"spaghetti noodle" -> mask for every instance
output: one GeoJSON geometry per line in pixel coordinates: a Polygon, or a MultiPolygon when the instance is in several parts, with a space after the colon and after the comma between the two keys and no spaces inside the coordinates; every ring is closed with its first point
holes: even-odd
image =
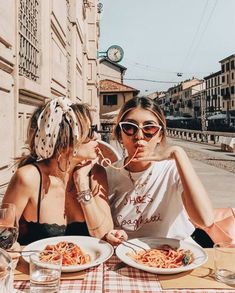
{"type": "Polygon", "coordinates": [[[70,242],[63,241],[58,243],[54,245],[47,245],[44,249],[40,254],[40,260],[44,262],[54,263],[52,262],[58,260],[58,255],[62,255],[62,266],[79,265],[85,264],[89,262],[90,262],[91,258],[90,255],[83,253],[80,247],[74,243],[70,242]]]}
{"type": "Polygon", "coordinates": [[[142,251],[142,250],[136,253],[132,253],[128,254],[132,259],[138,263],[151,267],[162,268],[176,268],[188,265],[193,262],[193,255],[191,251],[190,250],[176,249],[173,248],[167,245],[160,248],[156,248],[145,250],[147,251],[142,251]]]}
{"type": "Polygon", "coordinates": [[[123,169],[132,162],[136,155],[139,149],[137,148],[133,156],[132,157],[127,163],[120,167],[113,166],[111,160],[109,158],[105,158],[100,148],[98,147],[97,146],[98,155],[102,156],[101,157],[101,161],[100,163],[102,167],[106,166],[103,164],[107,163],[106,164],[114,169],[119,170],[123,169]]]}

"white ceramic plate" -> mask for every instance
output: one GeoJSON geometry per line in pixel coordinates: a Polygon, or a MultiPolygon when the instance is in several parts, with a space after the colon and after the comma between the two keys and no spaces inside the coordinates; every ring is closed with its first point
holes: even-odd
{"type": "MultiPolygon", "coordinates": [[[[62,266],[62,272],[74,272],[79,271],[93,267],[98,265],[104,262],[112,256],[114,251],[113,246],[108,243],[104,241],[100,240],[96,238],[85,236],[61,236],[57,237],[53,237],[40,240],[32,243],[26,246],[23,250],[24,251],[38,250],[42,250],[48,245],[53,245],[59,242],[64,241],[71,242],[78,245],[84,253],[91,255],[91,260],[88,264],[80,265],[62,266]]],[[[25,252],[22,255],[25,261],[29,263],[29,254],[25,252]]]]}
{"type": "Polygon", "coordinates": [[[116,254],[120,260],[127,264],[131,266],[151,273],[164,274],[173,274],[191,270],[195,268],[200,266],[206,262],[208,257],[205,251],[198,245],[185,241],[167,238],[138,238],[127,241],[130,242],[121,244],[116,248],[116,254]],[[141,249],[134,245],[135,244],[147,249],[152,248],[157,248],[157,247],[165,244],[169,245],[174,248],[179,248],[188,250],[188,249],[192,251],[194,257],[194,261],[191,264],[177,268],[169,268],[171,269],[163,268],[156,268],[143,265],[136,262],[128,256],[128,253],[134,253],[133,249],[140,251],[141,249]],[[128,244],[130,243],[134,243],[132,244],[128,244]]]}

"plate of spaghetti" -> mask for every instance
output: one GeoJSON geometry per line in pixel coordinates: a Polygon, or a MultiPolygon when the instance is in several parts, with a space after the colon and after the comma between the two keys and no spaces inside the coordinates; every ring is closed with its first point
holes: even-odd
{"type": "Polygon", "coordinates": [[[26,253],[26,251],[39,251],[40,253],[39,259],[44,262],[51,263],[58,257],[58,254],[62,255],[62,272],[72,272],[84,270],[100,264],[104,262],[111,257],[114,251],[113,247],[108,243],[104,241],[100,240],[96,238],[85,236],[60,236],[58,237],[53,237],[40,240],[32,243],[24,247],[23,251],[25,251],[22,256],[26,262],[29,262],[29,254],[31,253],[26,253]]]}
{"type": "Polygon", "coordinates": [[[136,238],[123,243],[118,246],[116,250],[116,254],[120,260],[131,266],[148,272],[160,274],[172,274],[179,273],[190,270],[194,269],[204,264],[207,260],[207,254],[199,245],[186,241],[168,238],[136,238]]]}

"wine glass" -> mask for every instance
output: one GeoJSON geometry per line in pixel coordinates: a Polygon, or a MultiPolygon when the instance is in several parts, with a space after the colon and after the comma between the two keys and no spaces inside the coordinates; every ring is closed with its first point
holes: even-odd
{"type": "Polygon", "coordinates": [[[0,248],[5,249],[10,249],[17,240],[18,236],[18,222],[16,216],[16,208],[14,204],[10,203],[4,203],[0,204],[0,248]]]}

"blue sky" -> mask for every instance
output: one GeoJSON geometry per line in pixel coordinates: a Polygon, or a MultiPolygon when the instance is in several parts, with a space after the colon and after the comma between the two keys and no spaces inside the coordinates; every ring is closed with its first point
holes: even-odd
{"type": "Polygon", "coordinates": [[[100,51],[105,51],[113,44],[120,45],[124,51],[124,59],[119,63],[127,68],[124,83],[141,90],[141,93],[149,93],[160,90],[165,90],[183,80],[194,77],[201,78],[213,72],[220,70],[220,66],[219,61],[228,56],[235,53],[235,0],[119,0],[99,0],[103,5],[103,10],[101,14],[101,28],[100,51]],[[158,82],[141,81],[137,80],[126,80],[129,79],[146,79],[158,82]],[[182,77],[178,77],[176,73],[183,73],[182,77]]]}

